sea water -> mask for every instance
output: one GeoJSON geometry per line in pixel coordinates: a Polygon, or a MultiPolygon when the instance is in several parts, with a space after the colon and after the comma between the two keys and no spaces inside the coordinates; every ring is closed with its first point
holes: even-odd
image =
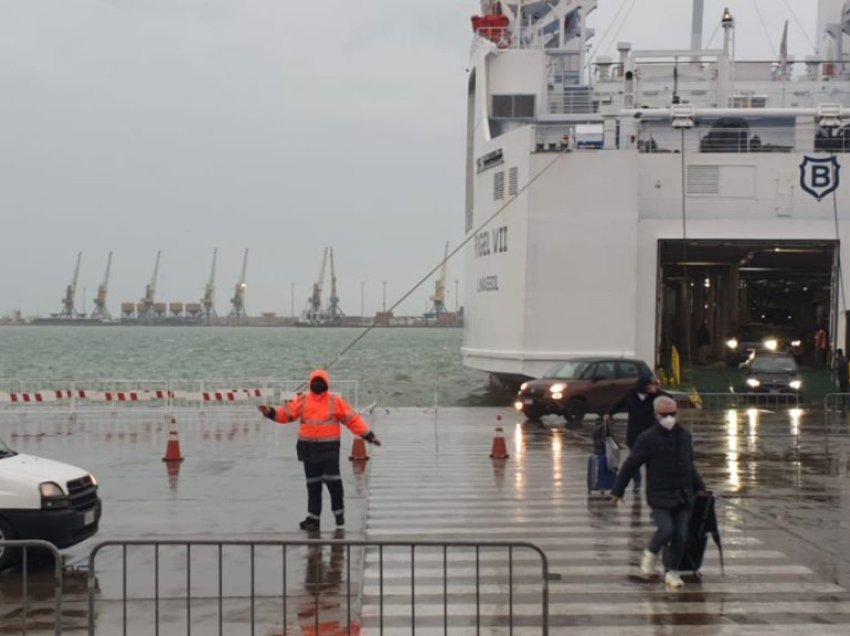
{"type": "MultiPolygon", "coordinates": [[[[138,327],[125,326],[73,327],[57,326],[0,327],[0,378],[12,380],[88,380],[103,379],[153,381],[185,379],[244,378],[305,379],[313,368],[326,366],[364,330],[352,328],[138,327]]],[[[495,399],[486,392],[487,375],[464,367],[461,361],[462,330],[447,328],[382,328],[372,330],[330,369],[332,378],[359,381],[360,402],[396,406],[434,406],[435,400],[439,406],[492,404],[495,399]]]]}

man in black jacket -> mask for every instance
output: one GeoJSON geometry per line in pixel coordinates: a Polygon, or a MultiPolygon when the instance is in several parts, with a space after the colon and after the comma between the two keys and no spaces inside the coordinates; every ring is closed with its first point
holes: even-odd
{"type": "Polygon", "coordinates": [[[705,491],[704,483],[694,465],[691,433],[676,423],[677,406],[675,400],[667,396],[659,396],[654,401],[654,410],[657,423],[638,437],[628,459],[621,468],[612,491],[612,499],[616,504],[620,501],[629,482],[642,465],[647,465],[647,479],[646,496],[658,528],[644,553],[641,563],[641,570],[646,576],[654,573],[658,553],[665,545],[665,584],[676,588],[684,586],[678,570],[687,538],[689,520],[697,493],[705,491]]]}
{"type": "MultiPolygon", "coordinates": [[[[653,402],[658,395],[669,395],[661,390],[658,380],[653,377],[644,376],[639,378],[634,386],[603,415],[606,425],[610,423],[612,415],[618,412],[626,411],[628,415],[626,434],[626,445],[630,450],[634,447],[639,435],[656,424],[653,402]]],[[[634,491],[638,492],[641,485],[641,474],[639,469],[634,476],[634,491]]]]}

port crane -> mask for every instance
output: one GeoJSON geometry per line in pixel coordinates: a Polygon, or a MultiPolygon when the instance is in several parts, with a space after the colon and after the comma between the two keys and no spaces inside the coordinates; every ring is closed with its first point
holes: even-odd
{"type": "Polygon", "coordinates": [[[229,321],[239,324],[243,324],[247,323],[247,316],[244,304],[244,298],[246,286],[246,275],[248,255],[249,250],[246,248],[244,254],[241,275],[238,283],[236,284],[234,296],[231,300],[231,310],[228,316],[229,321]]]}
{"type": "Polygon", "coordinates": [[[427,317],[438,319],[446,313],[446,307],[445,303],[446,297],[446,291],[447,269],[449,246],[449,242],[446,243],[445,254],[440,272],[435,284],[435,291],[430,299],[432,302],[432,308],[427,317]]]}
{"type": "Polygon", "coordinates": [[[107,295],[111,269],[111,265],[113,253],[110,250],[103,282],[98,288],[97,296],[94,301],[95,307],[90,318],[111,321],[112,317],[106,305],[107,295]]]}
{"type": "Polygon", "coordinates": [[[304,321],[310,324],[320,324],[324,318],[324,313],[322,310],[322,291],[328,258],[329,248],[326,247],[323,254],[319,275],[316,281],[313,285],[312,293],[308,301],[308,305],[304,315],[304,321]]]}
{"type": "Polygon", "coordinates": [[[213,254],[212,266],[209,280],[205,287],[204,295],[201,301],[203,315],[208,322],[217,315],[214,304],[215,286],[215,276],[217,256],[217,248],[215,248],[213,254]]]}
{"type": "Polygon", "coordinates": [[[334,260],[333,248],[329,248],[330,262],[331,287],[327,316],[327,320],[332,323],[339,322],[344,315],[339,305],[339,298],[337,292],[337,283],[334,260]]]}
{"type": "Polygon", "coordinates": [[[78,252],[73,278],[70,284],[66,287],[66,291],[63,300],[63,308],[57,317],[72,319],[82,317],[75,307],[75,298],[81,259],[81,252],[78,252]]]}
{"type": "Polygon", "coordinates": [[[146,287],[145,292],[145,296],[141,300],[139,309],[137,312],[139,318],[146,319],[154,317],[154,309],[156,289],[159,267],[160,263],[161,251],[158,251],[151,281],[146,287]]]}

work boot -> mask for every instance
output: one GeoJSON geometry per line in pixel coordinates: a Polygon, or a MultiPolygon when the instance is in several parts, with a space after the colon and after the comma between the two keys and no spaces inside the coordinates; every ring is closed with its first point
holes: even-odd
{"type": "Polygon", "coordinates": [[[313,531],[318,531],[320,528],[320,524],[319,520],[312,517],[308,517],[300,522],[299,526],[302,530],[313,531]]]}
{"type": "Polygon", "coordinates": [[[335,515],[335,522],[337,527],[343,527],[345,523],[344,516],[343,512],[335,515]]]}
{"type": "Polygon", "coordinates": [[[675,588],[682,588],[684,585],[684,583],[677,571],[671,571],[666,572],[665,579],[665,583],[668,587],[675,588]]]}
{"type": "Polygon", "coordinates": [[[645,550],[641,561],[640,568],[643,575],[650,576],[655,574],[656,568],[657,555],[648,550],[645,550]]]}

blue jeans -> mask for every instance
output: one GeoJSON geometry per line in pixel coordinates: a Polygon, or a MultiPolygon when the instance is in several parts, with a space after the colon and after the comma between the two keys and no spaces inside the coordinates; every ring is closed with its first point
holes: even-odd
{"type": "Polygon", "coordinates": [[[678,571],[683,554],[688,534],[688,526],[692,511],[692,506],[684,504],[674,509],[653,509],[653,516],[658,529],[650,541],[648,550],[654,554],[658,554],[662,547],[666,546],[665,555],[665,570],[678,571]]]}

